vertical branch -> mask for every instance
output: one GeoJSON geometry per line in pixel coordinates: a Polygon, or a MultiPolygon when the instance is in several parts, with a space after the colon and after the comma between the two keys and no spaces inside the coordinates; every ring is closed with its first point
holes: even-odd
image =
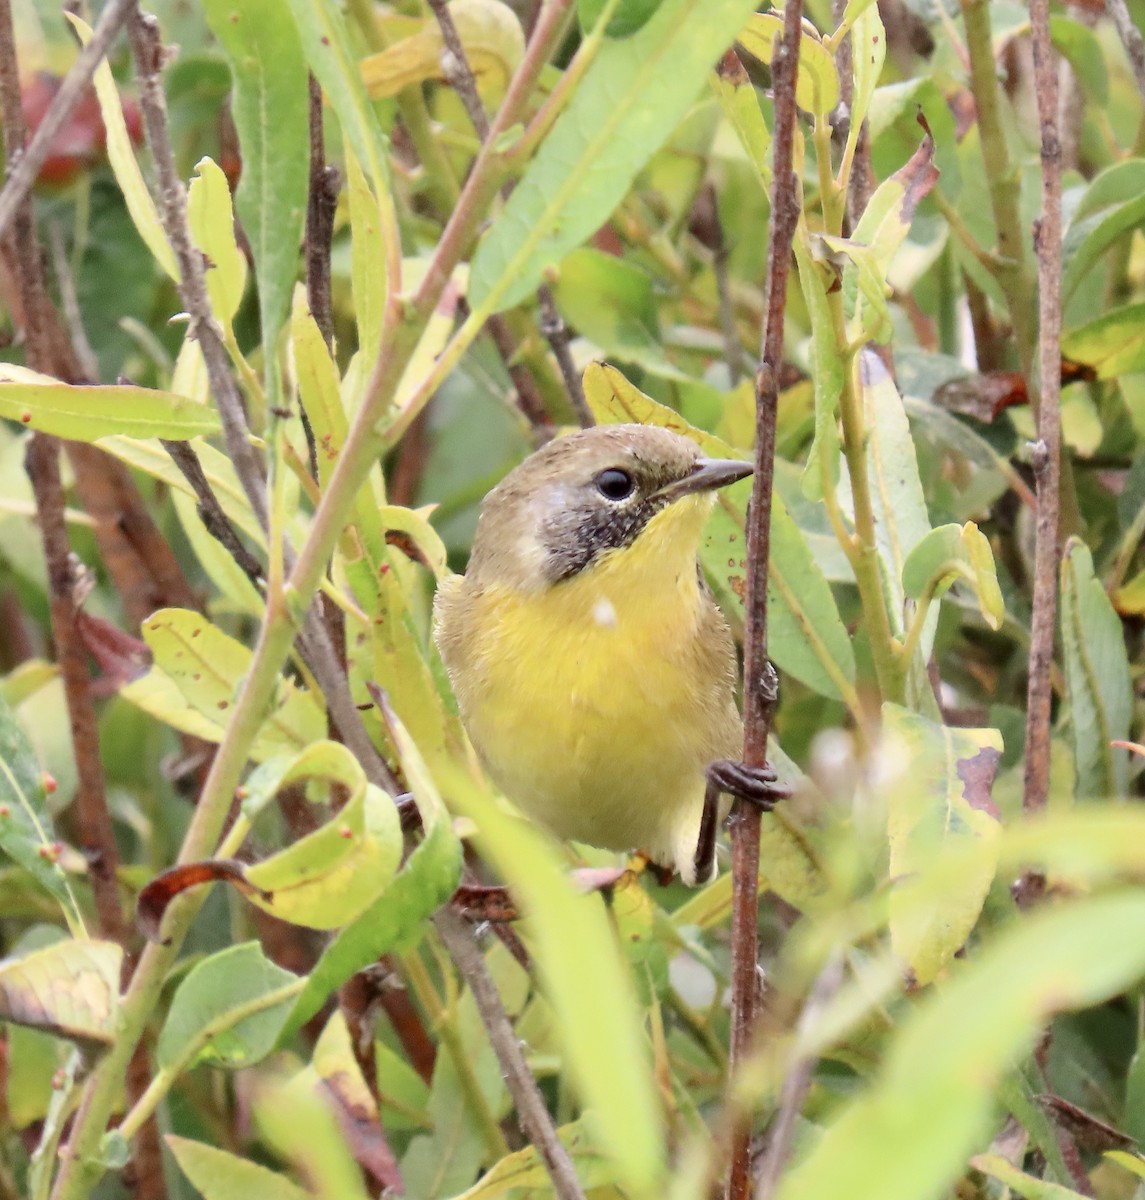
{"type": "MultiPolygon", "coordinates": [[[[767,655],[768,592],[767,587],[779,379],[783,349],[786,294],[793,239],[799,214],[799,189],[792,165],[796,118],[795,85],[801,32],[802,2],[790,0],[785,8],[783,40],[775,52],[772,67],[775,102],[774,165],[761,357],[756,379],[756,434],[754,483],[747,527],[747,587],[745,599],[744,684],[744,763],[761,769],[766,763],[768,736],[777,695],[775,674],[767,655]]],[[[732,819],[732,999],[731,1066],[733,1071],[747,1057],[754,1023],[758,945],[758,877],[760,842],[759,809],[737,799],[732,819]]],[[[728,1200],[744,1200],[750,1193],[750,1125],[746,1120],[734,1131],[725,1194],[728,1200]]]]}
{"type": "Polygon", "coordinates": [[[1028,812],[1045,806],[1049,786],[1051,695],[1050,671],[1053,655],[1059,549],[1059,496],[1061,441],[1060,415],[1061,257],[1062,224],[1061,201],[1061,149],[1057,126],[1058,110],[1056,63],[1050,40],[1048,0],[1031,0],[1030,6],[1035,85],[1041,130],[1042,212],[1034,230],[1039,282],[1039,344],[1040,404],[1038,410],[1038,439],[1033,448],[1036,489],[1036,539],[1029,671],[1023,806],[1028,812]]]}
{"type": "Polygon", "coordinates": [[[466,980],[501,1066],[503,1077],[514,1102],[522,1128],[541,1157],[559,1200],[584,1200],[584,1194],[568,1151],[557,1135],[549,1112],[521,1050],[521,1045],[505,1011],[495,985],[471,931],[462,919],[447,904],[434,917],[435,927],[466,980]]]}
{"type": "Polygon", "coordinates": [[[310,162],[308,203],[305,232],[306,282],[309,307],[328,348],[332,349],[334,332],[331,287],[331,248],[339,182],[337,168],[326,165],[325,158],[322,93],[317,80],[311,74],[309,84],[309,116],[310,162]]]}

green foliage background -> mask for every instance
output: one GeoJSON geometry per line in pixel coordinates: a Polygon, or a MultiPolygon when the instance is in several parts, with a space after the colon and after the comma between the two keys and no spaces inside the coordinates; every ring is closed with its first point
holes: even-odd
{"type": "MultiPolygon", "coordinates": [[[[433,582],[464,564],[481,496],[534,445],[583,415],[670,425],[724,456],[750,451],[771,181],[770,55],[779,17],[743,0],[557,5],[455,0],[452,9],[492,131],[484,150],[442,65],[442,43],[427,4],[321,0],[163,0],[151,6],[177,55],[164,74],[171,135],[230,387],[241,394],[266,484],[254,503],[201,338],[189,336],[178,263],[154,200],[153,164],[125,138],[35,204],[40,231],[57,245],[52,284],[97,386],[78,389],[27,371],[16,280],[5,274],[0,410],[0,1196],[359,1197],[397,1186],[421,1198],[553,1195],[537,1151],[524,1136],[479,1004],[432,918],[461,880],[464,846],[509,887],[525,915],[505,941],[481,931],[483,961],[589,1197],[707,1196],[734,1116],[747,1113],[781,1200],[1143,1196],[1145,834],[1138,761],[1145,572],[1144,107],[1114,24],[1082,5],[1052,11],[1064,98],[1063,528],[1050,797],[1044,814],[1023,813],[1024,728],[1033,552],[1031,442],[1038,330],[1032,225],[1041,197],[1027,9],[1011,4],[809,4],[797,87],[802,210],[789,293],[769,585],[773,657],[784,681],[771,756],[796,796],[763,826],[764,1015],[758,1049],[733,1080],[728,1068],[729,876],[693,893],[625,874],[606,899],[572,885],[573,866],[612,867],[617,856],[555,843],[518,819],[484,779],[464,736],[429,634],[433,582]],[[93,444],[126,466],[184,575],[185,602],[145,612],[124,592],[65,457],[69,535],[79,561],[119,892],[129,912],[147,881],[175,862],[240,858],[242,887],[191,890],[162,919],[163,942],[118,944],[99,924],[74,796],[94,764],[76,764],[54,655],[47,576],[24,457],[32,432],[93,444]],[[326,155],[337,165],[329,331],[301,280],[308,189],[307,73],[321,84],[326,155]],[[316,591],[345,658],[337,692],[361,717],[360,741],[329,738],[335,696],[300,629],[316,591]],[[254,582],[212,536],[163,440],[186,443],[262,576],[254,582]],[[568,327],[583,400],[570,388],[544,335],[542,284],[568,327]],[[142,1183],[137,1164],[152,1117],[164,1136],[163,1174],[142,1183]],[[1033,870],[1047,885],[1035,911],[1019,912],[1009,885],[1033,870]],[[390,784],[415,798],[423,830],[402,834],[390,784]],[[530,59],[522,21],[554,30],[544,62],[530,59]],[[146,1047],[144,1087],[122,1084],[138,1040],[146,1047]]],[[[727,490],[705,538],[701,561],[734,627],[743,624],[745,483],[727,490]]],[[[75,46],[52,2],[16,7],[22,75],[68,68],[75,46]]],[[[133,86],[129,56],[117,53],[98,83],[108,126],[133,86]]]]}

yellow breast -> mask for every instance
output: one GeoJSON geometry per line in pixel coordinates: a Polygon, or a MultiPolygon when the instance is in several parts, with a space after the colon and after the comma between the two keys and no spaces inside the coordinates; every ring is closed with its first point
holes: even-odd
{"type": "Polygon", "coordinates": [[[725,622],[697,578],[695,547],[706,504],[690,513],[681,504],[656,517],[636,543],[560,584],[530,592],[490,583],[476,589],[460,578],[442,592],[438,604],[438,641],[471,739],[506,795],[559,836],[616,849],[645,848],[659,861],[677,865],[693,851],[704,791],[703,768],[711,759],[736,753],[740,726],[734,699],[734,648],[725,622]]]}

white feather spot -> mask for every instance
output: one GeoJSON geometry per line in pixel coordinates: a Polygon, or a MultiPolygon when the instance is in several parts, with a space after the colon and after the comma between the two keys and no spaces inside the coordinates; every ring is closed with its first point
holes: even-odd
{"type": "Polygon", "coordinates": [[[609,599],[601,597],[594,605],[592,611],[592,617],[596,624],[604,628],[615,628],[617,624],[617,616],[615,608],[609,599]]]}

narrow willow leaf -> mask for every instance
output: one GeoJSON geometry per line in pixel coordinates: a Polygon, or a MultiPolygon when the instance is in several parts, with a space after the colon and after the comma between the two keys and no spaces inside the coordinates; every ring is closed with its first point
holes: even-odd
{"type": "Polygon", "coordinates": [[[890,929],[893,948],[909,965],[918,984],[930,983],[950,962],[974,928],[994,876],[1001,822],[990,792],[1003,749],[1001,735],[994,729],[954,728],[940,725],[897,705],[883,705],[885,763],[879,789],[886,793],[891,878],[897,881],[890,900],[890,929]],[[936,905],[920,902],[909,893],[923,880],[943,852],[961,841],[975,846],[977,852],[966,861],[957,889],[946,888],[936,905]]]}
{"type": "Polygon", "coordinates": [[[21,423],[31,429],[74,441],[91,442],[112,435],[180,440],[213,433],[220,429],[219,419],[213,410],[185,397],[166,392],[124,385],[75,386],[58,382],[42,385],[0,381],[0,417],[21,423]]]}
{"type": "Polygon", "coordinates": [[[251,243],[258,285],[263,352],[271,357],[290,305],[307,199],[309,171],[308,92],[306,63],[296,25],[283,17],[281,0],[203,0],[203,12],[231,67],[233,86],[231,107],[242,151],[242,174],[236,197],[238,212],[251,243]]]}
{"type": "Polygon", "coordinates": [[[887,1044],[878,1076],[841,1110],[800,1163],[787,1174],[777,1194],[779,1200],[846,1195],[849,1200],[910,1200],[943,1194],[963,1174],[968,1156],[988,1141],[997,1119],[991,1084],[1008,1070],[1013,1060],[1029,1050],[1053,1013],[1100,1003],[1132,986],[1145,972],[1145,899],[1138,890],[1117,892],[1041,910],[1014,923],[910,1013],[887,1044]]]}
{"type": "MultiPolygon", "coordinates": [[[[167,276],[178,283],[180,276],[174,254],[166,237],[158,211],[143,179],[126,125],[118,90],[106,57],[97,68],[93,80],[107,137],[108,158],[136,229],[150,252],[167,276]]],[[[92,30],[82,19],[70,12],[64,12],[85,47],[92,37],[92,30]]]]}
{"type": "Polygon", "coordinates": [[[1062,295],[1065,303],[1106,250],[1119,238],[1140,226],[1145,217],[1145,159],[1132,159],[1112,166],[1099,173],[1091,182],[1071,218],[1062,245],[1063,268],[1062,295]]]}
{"type": "MultiPolygon", "coordinates": [[[[340,381],[337,367],[308,307],[304,290],[299,286],[295,291],[291,325],[291,342],[294,358],[294,369],[301,402],[312,428],[317,452],[318,482],[325,489],[346,439],[348,424],[340,393],[340,381]]],[[[358,242],[356,234],[351,245],[356,253],[358,242]]],[[[361,309],[355,304],[360,319],[361,309]]]]}
{"type": "Polygon", "coordinates": [[[45,777],[31,744],[12,710],[4,700],[0,698],[0,851],[26,871],[64,905],[76,908],[65,874],[58,862],[59,855],[51,816],[47,804],[45,777]]]}
{"type": "MultiPolygon", "coordinates": [[[[366,171],[375,193],[379,197],[388,194],[389,180],[385,140],[374,111],[367,99],[356,56],[352,49],[344,17],[336,0],[285,0],[296,24],[310,69],[318,80],[340,122],[343,134],[366,171]]],[[[281,18],[282,5],[276,4],[281,18]]]]}
{"type": "Polygon", "coordinates": [[[768,160],[771,136],[763,116],[757,95],[746,70],[734,52],[728,52],[719,63],[716,70],[710,77],[711,85],[727,119],[734,129],[765,194],[770,196],[771,172],[768,160]]]}
{"type": "MultiPolygon", "coordinates": [[[[881,74],[886,52],[886,34],[877,6],[872,0],[857,4],[851,1],[844,14],[843,25],[852,27],[853,95],[849,120],[848,145],[854,147],[867,116],[873,95],[881,74]]],[[[837,34],[834,41],[838,44],[837,34]]]]}
{"type": "Polygon", "coordinates": [[[309,1200],[311,1194],[285,1177],[259,1164],[212,1146],[168,1133],[163,1140],[183,1173],[205,1200],[250,1200],[254,1196],[260,1200],[309,1200]]]}
{"type": "Polygon", "coordinates": [[[735,36],[754,5],[748,0],[664,0],[651,20],[630,38],[607,42],[598,53],[565,111],[561,114],[517,188],[476,250],[470,287],[470,306],[498,311],[515,305],[534,291],[544,271],[599,228],[627,192],[638,171],[658,149],[687,112],[715,61],[735,36]]]}
{"type": "Polygon", "coordinates": [[[907,596],[916,600],[925,595],[937,597],[959,580],[969,585],[973,591],[984,620],[995,631],[1001,627],[1005,614],[1004,603],[998,582],[993,555],[988,539],[972,521],[964,525],[950,524],[933,529],[920,540],[908,556],[903,569],[903,586],[907,596]]]}
{"type": "Polygon", "coordinates": [[[234,216],[229,185],[222,169],[207,156],[198,162],[188,193],[188,223],[196,246],[204,255],[206,284],[213,314],[228,332],[242,299],[247,276],[247,262],[236,242],[234,216]]]}
{"type": "MultiPolygon", "coordinates": [[[[265,537],[229,458],[206,442],[196,441],[194,448],[205,475],[225,514],[243,535],[259,548],[265,548],[265,537]]],[[[125,436],[113,436],[99,439],[97,444],[104,450],[133,468],[161,481],[174,490],[197,502],[195,492],[159,441],[125,436]]]]}
{"type": "MultiPolygon", "coordinates": [[[[893,630],[900,635],[903,631],[905,594],[902,583],[904,565],[909,554],[931,528],[911,433],[901,398],[883,362],[873,351],[867,350],[860,353],[859,377],[867,429],[867,465],[878,547],[885,581],[892,600],[890,615],[893,630]]],[[[934,613],[921,640],[923,659],[929,657],[937,613],[934,613]]]]}
{"type": "Polygon", "coordinates": [[[160,1068],[181,1067],[184,1071],[201,1062],[234,1070],[248,1066],[264,1058],[275,1044],[302,980],[274,964],[264,955],[257,941],[228,947],[199,961],[186,975],[177,988],[155,1050],[160,1068]],[[188,1059],[188,1048],[194,1046],[194,1054],[188,1059]]]}
{"type": "MultiPolygon", "coordinates": [[[[525,39],[521,24],[512,8],[498,0],[452,0],[449,10],[481,97],[493,101],[503,96],[509,81],[524,55],[525,39]]],[[[448,80],[444,64],[446,49],[438,21],[428,16],[419,31],[362,60],[361,71],[367,94],[373,99],[394,96],[404,88],[432,80],[448,80]]]]}
{"type": "Polygon", "coordinates": [[[838,428],[838,406],[845,379],[846,366],[835,335],[833,320],[827,298],[828,286],[822,271],[811,255],[805,231],[797,232],[794,245],[800,284],[811,320],[812,342],[811,360],[815,402],[815,431],[802,481],[802,491],[809,500],[822,500],[826,490],[834,491],[840,478],[840,444],[838,428]]]}
{"type": "MultiPolygon", "coordinates": [[[[357,158],[348,142],[345,155],[352,237],[351,246],[351,281],[358,338],[357,377],[363,389],[370,378],[379,348],[385,302],[385,274],[380,268],[384,254],[377,198],[357,158]]],[[[349,404],[350,411],[355,413],[361,401],[361,395],[354,395],[349,404]]]]}
{"type": "Polygon", "coordinates": [[[1015,1194],[1028,1200],[1084,1200],[1084,1195],[1074,1190],[1027,1174],[999,1154],[977,1155],[970,1160],[970,1165],[982,1173],[1004,1185],[1015,1194]]]}
{"type": "MultiPolygon", "coordinates": [[[[823,44],[816,29],[805,21],[800,41],[799,60],[796,88],[796,99],[799,106],[814,115],[825,115],[835,108],[839,99],[839,80],[832,54],[823,44]]],[[[767,65],[771,64],[777,39],[782,39],[784,23],[783,17],[774,13],[752,14],[737,39],[751,53],[767,65]]]]}
{"type": "Polygon", "coordinates": [[[1124,796],[1128,778],[1127,752],[1110,744],[1114,739],[1128,740],[1133,707],[1133,691],[1121,622],[1093,568],[1092,552],[1081,541],[1072,538],[1064,550],[1061,568],[1061,629],[1071,736],[1074,744],[1078,796],[1124,796]]]}
{"type": "Polygon", "coordinates": [[[44,1030],[73,1041],[109,1044],[114,1040],[119,1010],[119,984],[123,949],[115,943],[77,939],[64,939],[24,956],[0,961],[0,1020],[44,1030]]]}

